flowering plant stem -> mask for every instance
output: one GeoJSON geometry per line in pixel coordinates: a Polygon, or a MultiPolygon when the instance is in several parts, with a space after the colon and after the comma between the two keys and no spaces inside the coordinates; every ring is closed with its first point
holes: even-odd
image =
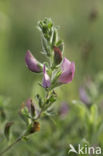
{"type": "Polygon", "coordinates": [[[20,137],[15,140],[17,141],[15,141],[11,144],[5,149],[3,149],[5,150],[1,152],[0,155],[1,156],[5,154],[7,152],[16,144],[22,140],[22,137],[20,137]]]}
{"type": "MultiPolygon", "coordinates": [[[[21,140],[22,142],[22,140],[25,136],[25,132],[24,130],[24,135],[23,135],[19,137],[11,144],[0,153],[0,156],[4,155],[7,151],[8,152],[11,148],[13,148],[15,144],[19,143],[21,140]]],[[[38,114],[38,115],[36,119],[34,120],[38,120],[40,118],[42,111],[38,114]]]]}
{"type": "MultiPolygon", "coordinates": [[[[0,153],[0,156],[4,155],[4,154],[10,150],[10,149],[14,147],[14,145],[15,145],[21,141],[22,141],[23,138],[26,137],[25,133],[26,135],[26,131],[24,131],[24,134],[16,139],[15,141],[6,148],[0,153]]],[[[34,120],[35,121],[39,119],[40,119],[41,116],[44,110],[41,110],[38,115],[34,120]]],[[[47,94],[48,96],[49,92],[47,92],[47,94]]],[[[46,99],[47,96],[45,98],[45,102],[47,98],[46,99]]],[[[44,104],[45,106],[45,103],[44,104]]],[[[29,117],[28,116],[28,118],[29,118],[29,117]]]]}

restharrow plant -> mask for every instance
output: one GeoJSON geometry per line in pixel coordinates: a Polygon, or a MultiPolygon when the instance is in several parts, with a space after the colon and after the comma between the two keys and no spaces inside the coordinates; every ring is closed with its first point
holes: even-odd
{"type": "Polygon", "coordinates": [[[34,104],[32,99],[28,99],[28,100],[23,106],[20,112],[21,117],[22,117],[26,124],[26,129],[23,133],[23,135],[18,138],[15,142],[4,150],[0,155],[2,155],[9,150],[12,146],[20,141],[24,138],[26,139],[29,135],[34,133],[40,130],[40,124],[38,120],[43,116],[41,115],[52,115],[49,112],[52,105],[56,100],[57,96],[54,90],[57,87],[61,86],[61,85],[70,83],[73,80],[75,71],[75,66],[74,62],[69,61],[67,58],[63,57],[64,44],[62,40],[60,38],[59,40],[58,31],[58,27],[54,26],[54,25],[51,19],[46,18],[42,21],[39,21],[37,27],[40,31],[41,33],[42,53],[46,57],[47,57],[48,62],[42,63],[39,62],[32,54],[29,49],[26,53],[25,58],[25,60],[26,64],[29,70],[33,72],[38,74],[41,73],[43,77],[41,82],[40,85],[45,90],[46,96],[42,98],[39,92],[36,96],[38,103],[40,109],[37,111],[34,104]]]}

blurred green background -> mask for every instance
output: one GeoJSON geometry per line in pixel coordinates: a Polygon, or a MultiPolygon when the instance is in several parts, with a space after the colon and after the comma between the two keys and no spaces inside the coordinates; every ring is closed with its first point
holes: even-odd
{"type": "MultiPolygon", "coordinates": [[[[30,49],[37,59],[42,62],[44,61],[44,56],[40,53],[41,49],[40,32],[36,29],[37,21],[43,19],[45,17],[49,17],[53,20],[55,24],[60,26],[59,32],[59,36],[63,39],[65,44],[64,55],[69,59],[75,62],[76,66],[76,70],[75,77],[73,81],[70,85],[63,86],[59,91],[57,89],[59,99],[58,104],[63,101],[67,101],[68,102],[73,99],[78,99],[79,95],[78,90],[80,86],[84,81],[85,77],[90,76],[93,78],[100,72],[103,70],[103,11],[103,0],[40,0],[0,0],[0,95],[11,99],[8,106],[11,111],[10,119],[12,118],[16,120],[18,115],[18,110],[20,109],[22,102],[29,98],[33,94],[35,94],[37,88],[34,85],[41,77],[31,72],[26,68],[24,59],[26,51],[30,49]]],[[[35,141],[32,145],[32,140],[27,144],[31,143],[31,147],[25,150],[28,147],[25,142],[22,146],[18,145],[14,151],[18,150],[17,156],[22,156],[23,151],[25,156],[28,156],[29,152],[33,155],[32,148],[36,149],[34,144],[40,144],[35,141]]],[[[47,132],[42,134],[45,139],[46,133],[48,137],[51,130],[49,129],[47,132]]],[[[41,144],[39,148],[43,148],[43,145],[41,144]]],[[[56,139],[54,136],[54,140],[52,138],[52,142],[56,139]]],[[[36,137],[40,140],[39,135],[36,137]]],[[[61,151],[61,156],[64,154],[61,151]]],[[[14,154],[11,152],[11,156],[14,154]]],[[[46,156],[46,154],[43,155],[46,156]]]]}

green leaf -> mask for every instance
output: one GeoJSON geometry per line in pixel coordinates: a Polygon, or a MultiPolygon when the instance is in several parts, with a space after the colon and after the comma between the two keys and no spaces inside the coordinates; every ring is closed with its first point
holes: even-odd
{"type": "Polygon", "coordinates": [[[80,101],[76,100],[73,100],[72,102],[73,106],[72,104],[73,110],[74,108],[77,113],[77,117],[78,115],[82,121],[83,120],[84,121],[86,117],[87,114],[89,113],[86,106],[80,101]]]}
{"type": "Polygon", "coordinates": [[[56,101],[56,97],[57,97],[54,91],[50,94],[52,95],[48,95],[50,96],[46,99],[44,107],[45,111],[47,109],[56,101]]]}
{"type": "Polygon", "coordinates": [[[35,115],[35,108],[33,102],[31,105],[31,116],[34,117],[35,115]]]}
{"type": "Polygon", "coordinates": [[[43,107],[43,103],[42,99],[38,93],[36,96],[36,97],[38,101],[39,107],[42,108],[43,107]]]}
{"type": "Polygon", "coordinates": [[[7,139],[8,140],[9,140],[10,134],[10,129],[13,124],[13,122],[9,122],[7,123],[6,123],[4,131],[5,136],[7,139]]]}
{"type": "Polygon", "coordinates": [[[23,136],[22,139],[23,140],[27,142],[29,140],[28,136],[23,136]]]}
{"type": "Polygon", "coordinates": [[[30,112],[29,112],[27,107],[25,107],[21,110],[21,114],[24,116],[24,120],[27,124],[28,123],[28,119],[32,119],[31,114],[30,116],[30,112]],[[25,119],[25,118],[27,118],[27,123],[25,119]]]}
{"type": "Polygon", "coordinates": [[[57,39],[58,37],[57,30],[55,28],[53,32],[52,42],[52,46],[55,46],[56,44],[57,39]]]}
{"type": "Polygon", "coordinates": [[[28,116],[29,114],[28,108],[26,107],[24,107],[21,111],[24,116],[28,116]]]}
{"type": "Polygon", "coordinates": [[[19,114],[22,120],[27,124],[28,124],[28,118],[25,116],[20,112],[19,113],[19,114]]]}
{"type": "Polygon", "coordinates": [[[54,103],[56,101],[56,97],[52,95],[49,99],[50,103],[54,103]]]}
{"type": "Polygon", "coordinates": [[[55,113],[53,109],[49,109],[51,110],[48,110],[45,112],[47,116],[56,116],[57,115],[56,112],[55,113]]]}
{"type": "Polygon", "coordinates": [[[42,44],[42,48],[43,52],[42,53],[48,56],[52,55],[50,53],[51,49],[48,43],[48,42],[42,34],[41,42],[42,44]]]}
{"type": "Polygon", "coordinates": [[[94,104],[91,106],[90,115],[90,122],[94,125],[98,124],[97,123],[98,113],[97,105],[95,104],[94,104]]]}
{"type": "Polygon", "coordinates": [[[62,53],[64,49],[64,42],[61,40],[59,40],[56,44],[56,45],[61,51],[62,53]]]}

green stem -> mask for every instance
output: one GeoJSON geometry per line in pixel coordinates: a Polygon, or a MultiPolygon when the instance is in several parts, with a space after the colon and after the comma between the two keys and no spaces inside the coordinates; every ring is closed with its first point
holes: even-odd
{"type": "Polygon", "coordinates": [[[5,150],[1,152],[0,155],[1,156],[7,152],[16,144],[21,141],[22,137],[19,137],[17,140],[10,145],[5,149],[3,149],[5,150]]]}

